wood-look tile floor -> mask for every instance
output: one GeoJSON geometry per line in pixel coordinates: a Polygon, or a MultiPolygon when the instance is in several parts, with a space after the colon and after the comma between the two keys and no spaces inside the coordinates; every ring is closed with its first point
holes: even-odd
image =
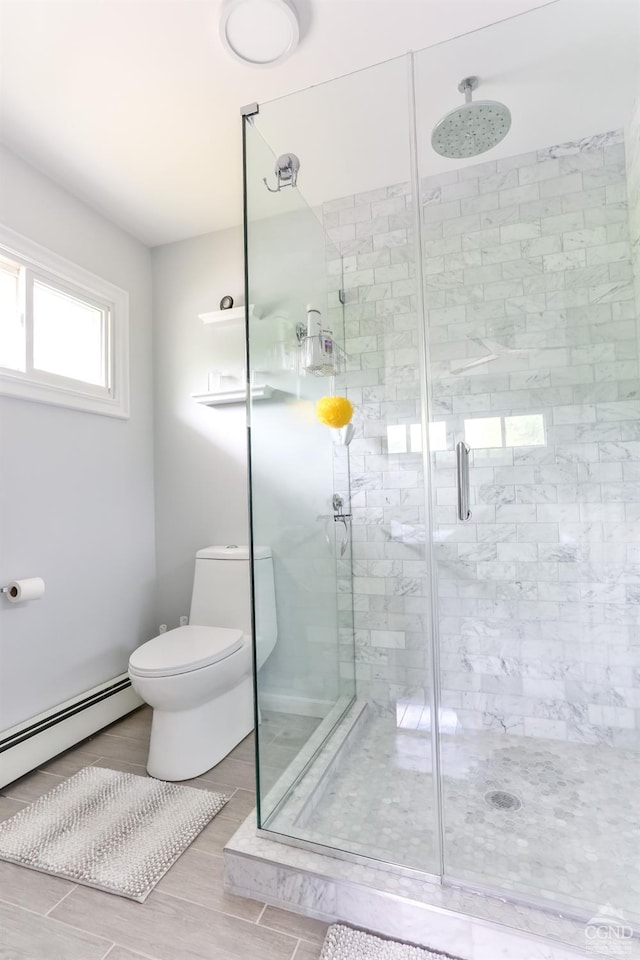
{"type": "MultiPolygon", "coordinates": [[[[224,845],[255,805],[252,734],[218,765],[189,784],[197,788],[219,790],[232,798],[172,867],[142,904],[0,861],[0,957],[19,960],[168,960],[318,960],[327,925],[251,900],[228,895],[224,892],[222,852],[224,845]]],[[[145,775],[151,712],[145,707],[10,785],[0,793],[0,819],[5,819],[85,766],[93,764],[145,775]]]]}

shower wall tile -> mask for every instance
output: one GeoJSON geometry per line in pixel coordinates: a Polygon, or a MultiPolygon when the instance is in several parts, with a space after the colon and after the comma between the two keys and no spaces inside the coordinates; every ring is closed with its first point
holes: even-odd
{"type": "MultiPolygon", "coordinates": [[[[421,395],[419,379],[420,364],[411,189],[408,182],[351,198],[342,207],[338,225],[331,218],[335,205],[325,205],[325,228],[346,259],[344,276],[346,349],[350,364],[341,384],[355,405],[356,437],[350,445],[354,623],[355,627],[358,695],[370,701],[380,712],[395,711],[397,700],[428,701],[428,652],[425,640],[429,611],[425,532],[426,518],[422,454],[415,447],[419,432],[421,395]],[[403,427],[406,453],[393,454],[387,427],[403,427]],[[351,221],[356,225],[353,233],[343,232],[351,221]]],[[[439,191],[438,224],[447,217],[461,218],[460,200],[477,194],[477,184],[461,185],[456,180],[449,205],[439,191]]],[[[329,261],[330,272],[339,269],[329,261]]]]}
{"type": "MultiPolygon", "coordinates": [[[[481,195],[486,199],[481,230],[462,235],[458,247],[449,246],[445,259],[468,257],[463,280],[475,287],[462,312],[450,309],[462,286],[454,272],[439,273],[438,291],[445,299],[427,310],[433,413],[447,439],[447,450],[434,454],[435,531],[443,708],[455,710],[459,724],[466,729],[501,729],[512,734],[631,746],[638,736],[638,646],[640,575],[637,551],[631,551],[639,509],[638,448],[626,448],[638,434],[640,383],[638,376],[638,330],[632,266],[633,203],[640,205],[638,184],[627,209],[623,135],[618,131],[539,151],[492,174],[478,173],[481,195]],[[462,528],[455,522],[454,446],[465,437],[471,446],[472,521],[462,528]],[[527,435],[526,417],[537,424],[538,436],[527,435]]],[[[423,213],[432,244],[437,244],[437,197],[423,213]]],[[[429,259],[436,250],[428,250],[426,288],[431,286],[429,259]]],[[[434,194],[428,178],[421,184],[425,196],[434,194]]],[[[465,178],[473,182],[473,167],[465,169],[465,178]]]]}
{"type": "MultiPolygon", "coordinates": [[[[640,394],[637,311],[640,268],[640,123],[637,115],[627,138],[627,182],[623,134],[615,131],[423,179],[420,185],[431,402],[434,559],[443,710],[454,711],[460,728],[501,730],[512,734],[632,746],[640,725],[640,651],[636,641],[640,615],[640,394]],[[471,445],[472,522],[456,522],[455,443],[466,436],[471,445]]],[[[350,446],[353,526],[354,594],[358,693],[382,712],[429,700],[431,607],[427,516],[421,446],[420,336],[415,274],[412,196],[408,183],[325,204],[325,226],[345,257],[345,318],[349,367],[342,384],[355,405],[356,437],[350,446]]]]}

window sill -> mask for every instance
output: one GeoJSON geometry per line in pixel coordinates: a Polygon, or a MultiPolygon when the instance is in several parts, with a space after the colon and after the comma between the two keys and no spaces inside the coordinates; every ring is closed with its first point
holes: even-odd
{"type": "Polygon", "coordinates": [[[97,396],[77,390],[44,384],[38,384],[4,372],[0,376],[0,396],[57,406],[84,412],[123,419],[129,419],[129,406],[115,398],[97,396]]]}

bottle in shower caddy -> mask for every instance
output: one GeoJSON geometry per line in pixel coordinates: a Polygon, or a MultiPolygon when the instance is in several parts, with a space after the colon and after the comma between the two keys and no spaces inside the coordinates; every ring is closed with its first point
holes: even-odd
{"type": "Polygon", "coordinates": [[[306,372],[318,377],[333,376],[336,370],[334,344],[332,332],[328,327],[324,327],[320,311],[314,305],[307,305],[307,330],[304,342],[304,360],[303,365],[306,372]]]}

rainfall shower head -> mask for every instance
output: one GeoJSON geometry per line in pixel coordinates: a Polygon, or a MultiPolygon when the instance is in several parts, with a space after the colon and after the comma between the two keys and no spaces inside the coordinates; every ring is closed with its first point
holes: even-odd
{"type": "Polygon", "coordinates": [[[435,151],[442,156],[455,159],[472,157],[485,152],[501,142],[509,131],[511,124],[511,115],[507,106],[495,101],[480,101],[472,102],[472,91],[478,87],[478,77],[469,77],[462,80],[458,86],[458,90],[465,95],[465,104],[447,113],[436,125],[432,133],[431,142],[435,151]]]}

